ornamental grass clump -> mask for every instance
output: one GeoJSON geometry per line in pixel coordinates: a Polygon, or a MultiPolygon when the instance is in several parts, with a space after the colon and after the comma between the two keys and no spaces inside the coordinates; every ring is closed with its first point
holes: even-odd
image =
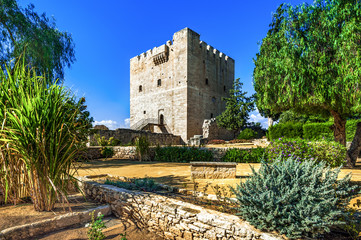
{"type": "Polygon", "coordinates": [[[314,161],[308,160],[301,162],[292,158],[284,160],[280,157],[272,163],[263,162],[259,171],[257,172],[252,168],[253,173],[247,181],[239,184],[236,188],[231,188],[237,199],[239,215],[257,228],[261,230],[277,231],[292,239],[307,237],[317,237],[325,233],[330,232],[330,227],[337,225],[346,225],[344,219],[348,218],[347,206],[351,198],[359,194],[359,187],[350,185],[351,176],[349,175],[340,180],[336,180],[341,168],[332,169],[326,166],[324,162],[315,163],[314,161]]]}
{"type": "Polygon", "coordinates": [[[70,91],[58,84],[54,84],[45,77],[37,75],[35,71],[31,70],[21,62],[17,62],[13,67],[6,70],[0,69],[0,117],[1,121],[0,136],[0,201],[15,203],[22,197],[31,197],[35,210],[42,211],[50,211],[57,200],[66,202],[69,182],[75,182],[73,165],[75,157],[84,149],[88,131],[91,125],[89,113],[85,111],[84,98],[77,101],[70,91]]]}

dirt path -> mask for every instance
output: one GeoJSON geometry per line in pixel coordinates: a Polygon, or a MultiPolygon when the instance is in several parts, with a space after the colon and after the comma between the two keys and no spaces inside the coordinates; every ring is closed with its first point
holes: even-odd
{"type": "MultiPolygon", "coordinates": [[[[107,228],[102,231],[106,237],[105,239],[110,240],[121,240],[121,234],[126,234],[127,240],[139,240],[143,239],[150,240],[161,240],[162,238],[146,230],[142,230],[135,227],[135,225],[128,223],[123,224],[122,221],[114,217],[109,217],[104,219],[104,222],[107,228]]],[[[41,240],[88,240],[87,234],[88,228],[83,226],[79,226],[81,227],[77,227],[60,230],[46,235],[40,236],[36,239],[41,240]]]]}

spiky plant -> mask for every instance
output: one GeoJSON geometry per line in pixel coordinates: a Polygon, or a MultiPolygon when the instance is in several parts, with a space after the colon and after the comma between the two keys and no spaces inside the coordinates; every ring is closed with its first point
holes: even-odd
{"type": "Polygon", "coordinates": [[[257,172],[252,168],[253,173],[247,181],[238,185],[236,189],[232,189],[239,203],[239,215],[246,220],[259,229],[264,230],[277,231],[292,239],[306,237],[315,237],[329,231],[331,226],[346,224],[341,219],[347,218],[347,213],[345,210],[351,198],[358,194],[357,187],[349,184],[351,178],[350,174],[341,180],[337,180],[340,168],[332,169],[328,167],[322,162],[316,164],[311,160],[307,160],[301,163],[291,157],[284,161],[280,158],[271,164],[263,162],[259,171],[257,172]]]}
{"type": "MultiPolygon", "coordinates": [[[[16,164],[25,166],[24,173],[27,177],[27,186],[36,211],[50,211],[57,199],[66,200],[68,186],[70,181],[74,181],[73,175],[74,171],[72,167],[74,158],[82,148],[84,139],[90,124],[89,114],[85,112],[84,99],[77,101],[70,91],[57,84],[49,84],[49,80],[42,76],[38,76],[22,62],[18,62],[11,70],[0,70],[0,118],[4,121],[0,132],[4,150],[5,145],[18,156],[16,164]]],[[[12,165],[2,160],[3,172],[12,167],[12,165]]],[[[9,188],[4,190],[9,193],[9,188]]]]}

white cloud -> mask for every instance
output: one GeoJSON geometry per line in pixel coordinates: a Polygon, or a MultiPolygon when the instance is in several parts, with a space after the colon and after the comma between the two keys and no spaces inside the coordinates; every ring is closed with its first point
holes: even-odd
{"type": "Polygon", "coordinates": [[[262,127],[267,129],[268,127],[268,119],[261,116],[257,108],[256,111],[254,111],[250,116],[250,120],[248,121],[253,122],[259,122],[261,123],[262,127]]]}
{"type": "Polygon", "coordinates": [[[108,120],[94,121],[93,126],[99,125],[103,125],[107,126],[110,130],[114,130],[118,128],[129,128],[130,126],[130,118],[127,118],[123,120],[122,123],[118,123],[117,121],[112,120],[108,120]]]}

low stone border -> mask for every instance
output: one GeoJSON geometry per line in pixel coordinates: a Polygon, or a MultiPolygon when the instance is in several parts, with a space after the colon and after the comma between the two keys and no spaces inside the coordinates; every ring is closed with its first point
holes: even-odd
{"type": "Polygon", "coordinates": [[[81,181],[81,187],[86,195],[99,201],[109,203],[113,213],[117,216],[126,216],[135,217],[138,222],[143,222],[143,226],[156,233],[164,238],[173,240],[177,239],[194,240],[208,239],[221,240],[231,239],[236,240],[279,240],[283,239],[281,236],[260,231],[251,226],[248,222],[242,220],[236,216],[211,210],[189,203],[184,202],[164,196],[152,193],[137,191],[132,191],[109,185],[100,184],[92,181],[88,178],[79,178],[81,181]]]}
{"type": "Polygon", "coordinates": [[[53,218],[40,221],[28,224],[26,224],[9,228],[0,231],[0,240],[13,240],[28,239],[32,239],[37,236],[76,225],[83,224],[91,221],[90,213],[95,211],[95,217],[99,212],[105,216],[111,215],[111,209],[109,205],[104,205],[106,206],[101,206],[81,212],[74,212],[61,215],[53,218]]]}
{"type": "Polygon", "coordinates": [[[194,179],[219,179],[236,178],[236,169],[237,163],[229,162],[190,162],[191,170],[191,177],[194,179]]]}

